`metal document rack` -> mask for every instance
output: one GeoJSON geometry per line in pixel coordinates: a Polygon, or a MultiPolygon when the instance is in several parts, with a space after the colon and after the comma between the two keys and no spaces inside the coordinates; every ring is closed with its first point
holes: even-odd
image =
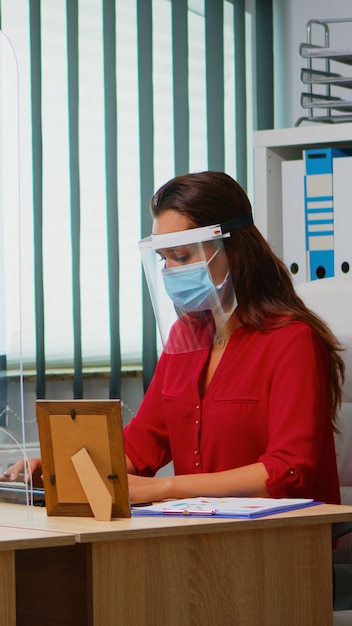
{"type": "MultiPolygon", "coordinates": [[[[306,89],[301,95],[301,107],[307,110],[307,115],[298,119],[295,126],[299,125],[302,121],[331,123],[352,121],[352,90],[352,68],[352,49],[332,47],[331,26],[348,22],[352,22],[352,18],[343,18],[341,19],[312,19],[307,22],[307,43],[300,43],[299,52],[301,58],[306,59],[307,64],[306,68],[302,68],[300,79],[306,89]],[[319,30],[319,36],[323,35],[324,45],[313,44],[313,26],[315,35],[319,30]],[[349,75],[344,75],[346,70],[349,75]]],[[[338,39],[339,34],[335,28],[334,37],[338,39]]]]}

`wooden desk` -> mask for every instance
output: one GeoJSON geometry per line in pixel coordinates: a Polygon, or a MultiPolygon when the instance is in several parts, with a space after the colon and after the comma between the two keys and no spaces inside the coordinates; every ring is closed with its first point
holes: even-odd
{"type": "Polygon", "coordinates": [[[226,520],[183,518],[137,518],[98,523],[94,519],[47,517],[44,509],[35,510],[30,524],[16,505],[2,505],[0,511],[1,523],[16,524],[17,528],[75,534],[76,545],[19,550],[16,554],[17,608],[17,626],[32,624],[40,626],[200,626],[332,626],[332,584],[331,523],[341,521],[352,521],[352,507],[324,505],[254,520],[226,520]]]}
{"type": "Polygon", "coordinates": [[[53,547],[74,546],[75,542],[75,535],[67,533],[51,532],[47,530],[41,530],[1,526],[0,531],[0,626],[15,626],[19,624],[16,620],[16,556],[22,550],[52,549],[53,547]]]}

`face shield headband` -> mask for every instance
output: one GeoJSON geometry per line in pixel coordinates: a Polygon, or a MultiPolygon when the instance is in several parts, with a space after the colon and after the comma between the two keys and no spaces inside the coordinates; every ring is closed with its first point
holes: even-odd
{"type": "Polygon", "coordinates": [[[230,236],[231,231],[252,225],[254,220],[251,214],[224,223],[157,235],[152,235],[139,242],[143,266],[160,334],[161,344],[159,348],[171,353],[203,349],[212,346],[215,326],[224,325],[236,308],[237,303],[223,241],[230,236]]]}

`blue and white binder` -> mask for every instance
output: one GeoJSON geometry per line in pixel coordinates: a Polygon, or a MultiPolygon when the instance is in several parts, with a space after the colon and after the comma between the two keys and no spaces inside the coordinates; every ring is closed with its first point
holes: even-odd
{"type": "Polygon", "coordinates": [[[282,175],[282,209],[283,231],[283,259],[286,265],[289,270],[294,284],[298,285],[307,281],[307,262],[305,228],[305,213],[304,208],[305,204],[304,185],[304,163],[301,158],[300,160],[284,160],[281,165],[282,175]]]}
{"type": "Polygon", "coordinates": [[[333,159],[334,200],[334,266],[335,276],[345,276],[352,275],[352,195],[351,191],[352,187],[352,157],[341,158],[333,159]]]}
{"type": "Polygon", "coordinates": [[[335,159],[352,154],[347,150],[332,148],[319,148],[304,151],[305,173],[304,181],[305,199],[306,246],[307,250],[307,280],[314,280],[335,276],[334,233],[334,204],[333,163],[335,159]]]}

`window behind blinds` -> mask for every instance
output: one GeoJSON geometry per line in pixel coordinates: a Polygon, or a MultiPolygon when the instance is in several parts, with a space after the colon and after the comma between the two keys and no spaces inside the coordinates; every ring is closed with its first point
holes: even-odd
{"type": "MultiPolygon", "coordinates": [[[[20,207],[22,230],[22,355],[25,368],[38,366],[38,285],[42,287],[43,345],[44,371],[54,368],[73,369],[75,349],[81,346],[83,368],[103,366],[109,367],[111,362],[111,328],[118,328],[123,365],[137,366],[142,360],[143,330],[142,275],[137,242],[151,224],[147,198],[143,196],[144,174],[149,162],[153,178],[151,192],[177,173],[209,169],[209,163],[236,177],[238,168],[238,104],[245,91],[251,108],[251,64],[247,63],[246,76],[240,94],[236,82],[236,65],[251,59],[251,22],[247,20],[241,59],[237,56],[235,34],[243,2],[210,0],[127,0],[106,1],[98,0],[48,0],[30,3],[26,0],[1,0],[2,29],[14,49],[18,67],[20,207]],[[148,87],[148,76],[143,75],[139,45],[148,38],[148,19],[141,37],[141,10],[151,17],[152,112],[148,112],[153,141],[147,144],[140,126],[144,111],[141,106],[148,87]],[[113,163],[114,142],[107,142],[107,115],[114,115],[107,106],[108,97],[112,103],[116,93],[116,233],[109,233],[109,156],[106,145],[111,146],[113,163]],[[109,235],[117,238],[116,280],[111,278],[109,255],[109,235]],[[113,290],[118,290],[118,309],[111,320],[113,290]],[[80,300],[78,332],[74,320],[77,292],[80,300]],[[209,133],[216,122],[223,136],[210,138],[209,133]],[[222,66],[209,73],[210,58],[216,58],[222,66]],[[113,34],[105,15],[114,15],[113,34]],[[221,120],[208,117],[218,108],[221,120]],[[79,236],[79,255],[72,232],[79,236]],[[75,282],[73,269],[75,264],[80,270],[75,282]],[[42,270],[38,264],[38,254],[42,255],[42,270]],[[72,125],[77,110],[77,128],[72,125]],[[71,72],[77,62],[77,74],[71,72]],[[219,9],[220,23],[215,18],[219,9]],[[220,155],[214,164],[214,154],[220,155]]],[[[7,310],[2,332],[8,367],[17,362],[19,346],[11,327],[11,312],[7,310]]],[[[16,267],[11,262],[11,247],[4,246],[0,263],[6,266],[6,281],[2,285],[3,303],[16,282],[10,278],[16,267]]],[[[10,231],[9,216],[14,205],[13,190],[7,190],[1,199],[5,239],[10,231]]],[[[246,143],[253,130],[252,115],[243,118],[246,143]]],[[[2,155],[11,153],[11,139],[4,134],[2,155]]],[[[241,167],[246,173],[246,152],[241,150],[241,167]]],[[[7,168],[2,161],[2,179],[7,168]]]]}

